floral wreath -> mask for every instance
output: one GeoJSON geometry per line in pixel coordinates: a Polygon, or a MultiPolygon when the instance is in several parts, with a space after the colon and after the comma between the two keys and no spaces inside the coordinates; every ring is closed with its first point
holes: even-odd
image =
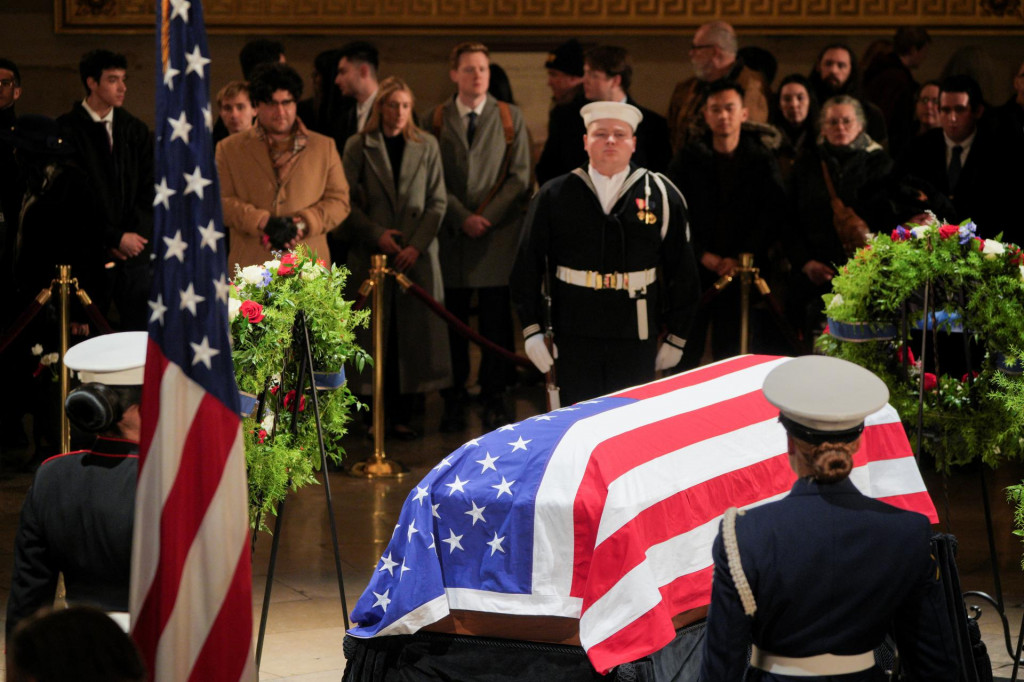
{"type": "Polygon", "coordinates": [[[978,459],[994,466],[1004,458],[1024,454],[1024,381],[1019,372],[1024,363],[1024,256],[1019,246],[977,236],[977,226],[969,220],[959,225],[942,224],[932,216],[926,224],[899,226],[888,235],[878,235],[856,253],[832,281],[832,293],[823,296],[830,325],[816,343],[819,351],[860,364],[877,374],[889,386],[891,402],[910,431],[917,429],[920,383],[923,379],[923,445],[935,458],[939,470],[978,459]],[[928,373],[907,342],[910,327],[924,330],[930,352],[937,347],[941,335],[967,334],[980,353],[981,361],[970,375],[950,376],[940,370],[928,373]],[[928,321],[923,320],[925,286],[928,294],[928,321]]]}
{"type": "MultiPolygon", "coordinates": [[[[265,520],[290,491],[316,482],[315,473],[321,466],[316,420],[310,413],[313,403],[308,383],[296,402],[297,367],[301,338],[293,338],[299,311],[304,312],[316,372],[343,373],[346,362],[361,371],[371,358],[355,344],[355,328],[367,325],[369,311],[357,311],[343,296],[348,270],[311,257],[305,245],[299,245],[294,251],[278,255],[260,265],[237,268],[230,292],[229,317],[236,382],[243,397],[262,397],[262,414],[244,414],[243,427],[249,488],[250,524],[266,531],[265,520]]],[[[317,402],[327,455],[337,464],[345,453],[339,442],[345,434],[352,410],[363,407],[345,384],[332,391],[318,391],[317,402]]]]}

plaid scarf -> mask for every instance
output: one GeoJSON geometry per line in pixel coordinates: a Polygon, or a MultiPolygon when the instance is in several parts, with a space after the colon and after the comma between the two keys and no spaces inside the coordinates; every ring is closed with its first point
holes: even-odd
{"type": "Polygon", "coordinates": [[[300,119],[296,118],[295,123],[289,137],[281,141],[276,141],[271,138],[257,121],[256,128],[257,137],[266,143],[272,164],[279,184],[285,183],[298,158],[299,154],[305,149],[308,141],[308,131],[300,119]]]}

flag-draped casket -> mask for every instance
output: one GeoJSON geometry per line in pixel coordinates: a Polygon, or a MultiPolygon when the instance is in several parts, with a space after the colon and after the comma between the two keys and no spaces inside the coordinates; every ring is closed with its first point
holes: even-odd
{"type": "MultiPolygon", "coordinates": [[[[712,568],[711,549],[723,512],[731,506],[750,507],[786,496],[795,479],[787,458],[785,433],[759,388],[768,372],[789,358],[742,356],[508,425],[466,443],[438,463],[408,496],[390,542],[353,614],[352,636],[369,637],[411,633],[443,621],[454,612],[482,612],[494,623],[502,616],[561,617],[578,621],[578,637],[595,668],[602,672],[657,651],[674,637],[676,615],[705,607],[710,601],[712,568]]],[[[888,406],[869,417],[851,478],[863,493],[938,520],[896,412],[888,406]]],[[[544,639],[536,632],[522,637],[544,639]]]]}

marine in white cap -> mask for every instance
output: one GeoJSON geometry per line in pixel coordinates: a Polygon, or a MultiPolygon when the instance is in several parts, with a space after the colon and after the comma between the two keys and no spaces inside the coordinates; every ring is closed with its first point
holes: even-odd
{"type": "Polygon", "coordinates": [[[63,361],[84,383],[69,395],[65,403],[70,421],[93,442],[89,448],[52,457],[43,462],[24,501],[15,542],[14,563],[6,626],[9,635],[18,622],[54,600],[58,574],[64,575],[67,602],[97,605],[126,623],[137,467],[137,458],[141,421],[139,409],[148,335],[144,332],[125,332],[91,338],[69,349],[63,361]]]}
{"type": "MultiPolygon", "coordinates": [[[[867,417],[884,407],[889,394],[885,384],[868,370],[847,361],[823,356],[806,356],[784,362],[769,373],[762,387],[765,398],[780,410],[780,421],[786,430],[789,464],[799,478],[786,498],[743,511],[727,510],[713,548],[714,571],[701,674],[701,680],[775,680],[779,679],[868,681],[879,679],[873,652],[889,633],[895,638],[907,678],[951,682],[958,679],[955,641],[945,605],[944,590],[930,546],[931,527],[928,518],[862,495],[849,478],[867,417]]],[[[887,475],[884,467],[869,472],[872,477],[887,475]]]]}
{"type": "Polygon", "coordinates": [[[531,202],[523,238],[512,276],[512,295],[522,321],[526,352],[540,372],[549,372],[555,360],[544,341],[545,331],[553,332],[558,348],[558,377],[562,405],[595,397],[654,379],[655,371],[668,369],[678,364],[699,295],[685,203],[677,188],[666,177],[631,163],[636,146],[636,130],[645,116],[638,108],[625,102],[603,101],[589,103],[579,111],[587,130],[582,140],[589,163],[547,183],[531,202]],[[669,333],[660,347],[657,338],[664,326],[669,333]],[[550,297],[550,309],[545,308],[543,291],[550,297]]]}

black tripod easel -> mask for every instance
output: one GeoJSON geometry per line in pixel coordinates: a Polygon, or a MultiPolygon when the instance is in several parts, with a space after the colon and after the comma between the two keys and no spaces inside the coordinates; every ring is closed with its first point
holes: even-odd
{"type": "MultiPolygon", "coordinates": [[[[995,597],[981,591],[966,591],[961,595],[972,620],[978,620],[982,612],[981,606],[967,604],[969,598],[981,599],[994,607],[1001,620],[1007,652],[1014,664],[1011,682],[1016,682],[1022,649],[1024,645],[1024,618],[1022,622],[1015,653],[1012,643],[1009,623],[1005,611],[1000,571],[986,477],[984,469],[986,465],[982,462],[979,467],[979,475],[995,597]]],[[[939,372],[937,335],[939,326],[931,301],[933,284],[929,280],[925,285],[923,295],[920,356],[922,364],[919,380],[915,459],[919,459],[923,444],[924,422],[925,376],[924,368],[927,355],[929,331],[935,337],[934,350],[936,376],[939,372]]],[[[974,379],[970,340],[965,311],[964,291],[961,286],[957,291],[957,301],[961,316],[960,322],[966,371],[966,382],[969,388],[974,379]]],[[[901,336],[905,347],[909,347],[909,321],[906,301],[904,302],[901,318],[901,336]]],[[[943,493],[946,511],[946,532],[951,534],[948,488],[948,473],[943,472],[944,486],[943,493]]],[[[904,367],[910,363],[905,359],[904,367]]]]}
{"type": "MultiPolygon", "coordinates": [[[[344,585],[337,531],[327,466],[327,459],[319,408],[318,390],[315,384],[313,358],[308,325],[304,311],[298,311],[293,330],[293,338],[299,338],[297,362],[296,398],[292,404],[292,419],[291,426],[293,433],[297,431],[299,407],[307,379],[312,394],[313,410],[317,432],[326,504],[330,525],[336,572],[345,627],[349,628],[349,615],[344,585]]],[[[258,670],[261,660],[273,582],[285,508],[285,499],[278,504],[264,593],[256,651],[256,664],[258,670]]],[[[265,393],[261,396],[259,411],[263,411],[265,393]]],[[[254,532],[251,549],[255,550],[256,536],[254,532]]]]}

